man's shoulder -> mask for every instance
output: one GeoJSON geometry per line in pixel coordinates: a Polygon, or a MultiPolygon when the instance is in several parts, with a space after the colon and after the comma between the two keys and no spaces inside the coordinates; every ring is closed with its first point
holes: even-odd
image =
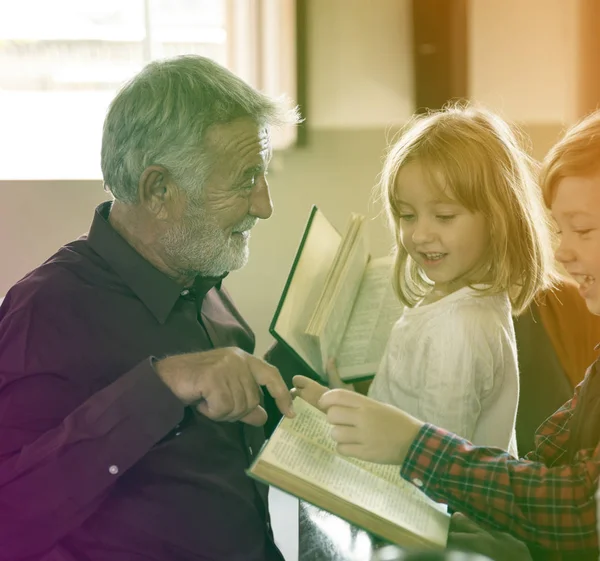
{"type": "Polygon", "coordinates": [[[35,309],[38,313],[49,307],[55,307],[65,300],[70,299],[78,292],[88,289],[92,283],[98,282],[99,278],[106,270],[106,266],[98,255],[90,249],[85,236],[61,247],[58,251],[41,264],[30,271],[10,288],[5,297],[5,304],[14,310],[35,309]]]}

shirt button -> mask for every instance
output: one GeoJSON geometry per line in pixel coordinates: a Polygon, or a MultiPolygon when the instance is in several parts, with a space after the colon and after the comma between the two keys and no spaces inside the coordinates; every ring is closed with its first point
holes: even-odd
{"type": "Polygon", "coordinates": [[[421,479],[415,478],[412,481],[412,483],[416,486],[420,488],[423,486],[423,482],[421,479]]]}
{"type": "Polygon", "coordinates": [[[251,446],[249,446],[248,449],[250,455],[252,456],[253,454],[253,450],[251,446]]]}
{"type": "Polygon", "coordinates": [[[180,294],[182,296],[186,296],[188,295],[190,291],[188,289],[184,289],[180,294]]]}
{"type": "Polygon", "coordinates": [[[111,465],[108,469],[110,474],[115,475],[119,473],[119,469],[118,466],[114,465],[111,465]]]}

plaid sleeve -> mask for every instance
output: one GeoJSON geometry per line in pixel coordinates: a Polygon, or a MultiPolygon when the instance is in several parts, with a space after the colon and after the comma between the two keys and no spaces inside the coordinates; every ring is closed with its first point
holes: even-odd
{"type": "Polygon", "coordinates": [[[579,550],[597,547],[595,492],[600,471],[600,448],[579,451],[572,464],[550,467],[563,454],[568,436],[565,426],[576,403],[576,398],[562,408],[540,428],[536,455],[542,461],[517,460],[500,449],[477,447],[451,433],[428,424],[424,425],[411,447],[401,470],[402,476],[420,488],[433,499],[448,504],[451,509],[465,513],[480,523],[509,532],[522,539],[548,549],[579,550]]]}
{"type": "Polygon", "coordinates": [[[530,452],[526,455],[526,459],[534,461],[539,461],[548,466],[554,465],[561,460],[567,448],[570,432],[567,427],[568,422],[571,418],[579,400],[579,395],[583,382],[576,387],[573,398],[561,407],[538,428],[535,438],[536,451],[530,452]]]}

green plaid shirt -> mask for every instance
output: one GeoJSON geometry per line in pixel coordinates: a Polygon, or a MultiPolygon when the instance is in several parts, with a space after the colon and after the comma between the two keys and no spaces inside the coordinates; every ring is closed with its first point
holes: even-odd
{"type": "Polygon", "coordinates": [[[523,540],[536,544],[544,548],[564,552],[588,550],[598,548],[595,494],[600,473],[600,444],[594,449],[579,450],[570,464],[564,463],[571,434],[567,426],[577,406],[582,383],[576,388],[574,397],[543,423],[537,431],[535,451],[519,461],[500,449],[473,446],[470,442],[437,427],[427,424],[421,430],[411,447],[401,471],[403,477],[419,487],[434,500],[448,504],[453,511],[459,511],[487,526],[509,532],[523,540]]]}

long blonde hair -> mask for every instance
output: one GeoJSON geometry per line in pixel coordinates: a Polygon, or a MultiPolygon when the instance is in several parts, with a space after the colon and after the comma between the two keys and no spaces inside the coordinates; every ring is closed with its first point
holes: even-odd
{"type": "Polygon", "coordinates": [[[399,222],[400,213],[396,200],[396,178],[402,168],[412,162],[418,162],[435,188],[448,192],[470,212],[480,212],[486,219],[490,232],[489,254],[482,265],[487,268],[490,281],[481,294],[489,294],[509,291],[514,314],[522,312],[540,289],[551,287],[554,271],[551,232],[538,185],[535,180],[536,165],[520,145],[516,134],[507,123],[494,113],[482,108],[455,105],[441,110],[413,117],[387,154],[381,176],[380,187],[387,214],[396,239],[396,254],[393,283],[400,301],[413,307],[433,286],[422,269],[411,258],[401,242],[399,222]]]}

